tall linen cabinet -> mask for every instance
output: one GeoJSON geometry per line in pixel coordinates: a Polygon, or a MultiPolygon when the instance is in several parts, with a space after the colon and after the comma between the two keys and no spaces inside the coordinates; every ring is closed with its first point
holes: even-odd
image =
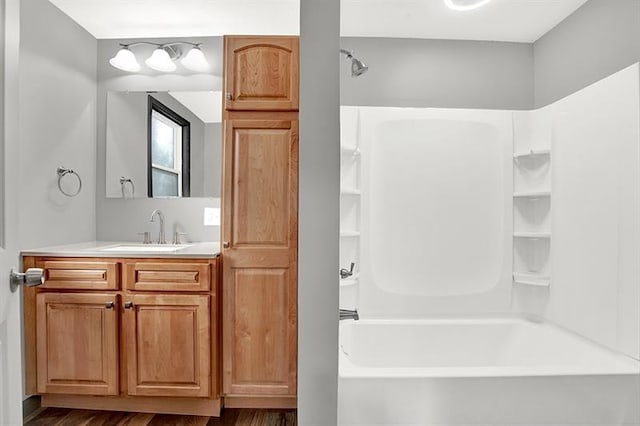
{"type": "Polygon", "coordinates": [[[222,224],[223,289],[222,294],[223,325],[222,330],[222,383],[226,407],[261,407],[290,408],[296,406],[297,372],[297,280],[298,240],[298,162],[299,44],[298,37],[278,37],[226,36],[224,42],[224,132],[223,155],[222,224]]]}

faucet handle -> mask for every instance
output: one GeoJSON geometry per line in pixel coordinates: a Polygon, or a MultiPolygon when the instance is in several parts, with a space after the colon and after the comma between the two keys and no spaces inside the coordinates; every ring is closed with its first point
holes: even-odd
{"type": "Polygon", "coordinates": [[[150,244],[152,243],[151,239],[151,235],[149,231],[144,231],[146,232],[141,232],[136,234],[139,235],[143,236],[143,244],[150,244]]]}
{"type": "Polygon", "coordinates": [[[350,269],[348,270],[344,268],[340,269],[340,271],[339,271],[341,279],[345,279],[353,275],[354,271],[355,263],[353,262],[351,262],[350,267],[350,269]]]}
{"type": "Polygon", "coordinates": [[[174,245],[178,245],[182,244],[182,240],[181,237],[184,236],[188,235],[188,233],[175,231],[174,235],[173,242],[174,245]]]}

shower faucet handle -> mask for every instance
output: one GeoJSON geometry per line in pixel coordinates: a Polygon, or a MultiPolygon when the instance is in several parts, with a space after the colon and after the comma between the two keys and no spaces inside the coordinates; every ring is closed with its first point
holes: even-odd
{"type": "Polygon", "coordinates": [[[350,269],[348,270],[344,268],[340,269],[340,271],[339,271],[341,279],[345,279],[353,275],[354,271],[355,263],[353,262],[351,262],[350,267],[350,269]]]}

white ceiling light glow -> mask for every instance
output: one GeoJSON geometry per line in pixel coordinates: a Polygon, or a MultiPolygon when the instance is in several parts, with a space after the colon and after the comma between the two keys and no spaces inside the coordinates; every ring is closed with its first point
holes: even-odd
{"type": "Polygon", "coordinates": [[[476,9],[485,5],[492,0],[443,0],[446,6],[453,10],[460,11],[467,11],[471,10],[476,9]]]}
{"type": "Polygon", "coordinates": [[[209,71],[209,64],[199,46],[193,46],[189,51],[181,60],[181,64],[187,69],[195,72],[202,73],[209,71]]]}
{"type": "Polygon", "coordinates": [[[148,67],[157,71],[164,72],[174,72],[177,68],[175,63],[172,60],[168,52],[162,47],[157,47],[159,48],[155,49],[151,57],[147,58],[145,62],[148,67]]]}
{"type": "Polygon", "coordinates": [[[132,51],[126,46],[122,46],[115,56],[109,60],[110,64],[116,68],[124,71],[131,72],[136,72],[140,71],[141,67],[132,51]]]}
{"type": "Polygon", "coordinates": [[[188,70],[193,72],[202,73],[209,71],[210,67],[208,62],[198,43],[194,43],[183,41],[178,41],[162,44],[147,42],[138,42],[127,44],[121,44],[119,50],[114,57],[109,60],[109,63],[116,68],[129,72],[138,72],[141,68],[135,55],[130,48],[140,45],[154,46],[155,48],[151,56],[144,61],[147,66],[156,71],[169,73],[176,71],[177,67],[176,63],[179,59],[183,67],[188,70]],[[188,51],[185,56],[183,53],[187,50],[180,47],[188,47],[188,51]]]}

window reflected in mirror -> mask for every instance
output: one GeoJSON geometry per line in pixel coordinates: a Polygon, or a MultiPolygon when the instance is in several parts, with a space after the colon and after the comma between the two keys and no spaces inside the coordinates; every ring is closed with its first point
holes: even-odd
{"type": "Polygon", "coordinates": [[[106,150],[106,198],[158,198],[199,197],[216,198],[220,196],[220,184],[222,139],[221,110],[222,100],[220,91],[172,91],[168,92],[108,92],[107,97],[106,150]]]}

